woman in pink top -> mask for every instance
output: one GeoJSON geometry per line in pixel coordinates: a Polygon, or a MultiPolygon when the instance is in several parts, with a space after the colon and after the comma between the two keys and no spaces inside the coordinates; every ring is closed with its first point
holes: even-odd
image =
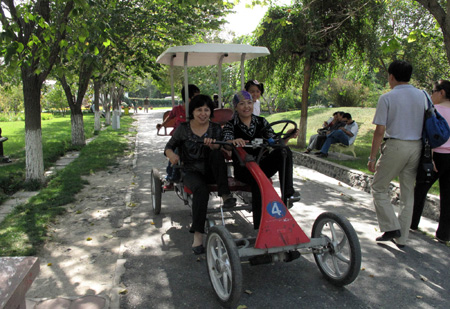
{"type": "MultiPolygon", "coordinates": [[[[450,241],[450,139],[444,144],[437,148],[433,149],[433,160],[435,168],[435,172],[430,182],[426,183],[420,180],[419,174],[420,168],[418,172],[418,178],[416,182],[415,193],[415,199],[413,217],[411,225],[411,229],[416,230],[418,227],[428,191],[437,179],[439,179],[440,193],[440,215],[438,228],[436,231],[436,239],[440,242],[446,242],[450,241]]],[[[445,80],[441,80],[434,85],[431,97],[436,109],[447,121],[450,125],[450,81],[445,80]]]]}

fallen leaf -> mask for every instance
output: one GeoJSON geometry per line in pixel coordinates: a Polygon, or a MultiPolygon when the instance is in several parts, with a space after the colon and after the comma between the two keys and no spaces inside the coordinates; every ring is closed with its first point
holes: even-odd
{"type": "Polygon", "coordinates": [[[128,290],[127,292],[127,289],[121,289],[123,290],[119,290],[119,294],[123,294],[121,295],[127,294],[128,290]]]}
{"type": "Polygon", "coordinates": [[[90,241],[93,239],[90,237],[89,237],[85,240],[90,241]]]}
{"type": "Polygon", "coordinates": [[[78,210],[74,213],[79,214],[83,213],[82,212],[81,210],[78,210]]]}
{"type": "Polygon", "coordinates": [[[416,298],[418,299],[422,299],[423,297],[424,296],[417,295],[416,298]]]}
{"type": "Polygon", "coordinates": [[[372,278],[376,277],[372,274],[370,275],[368,276],[372,278]]]}
{"type": "Polygon", "coordinates": [[[52,263],[48,263],[47,266],[52,266],[52,263]]]}
{"type": "Polygon", "coordinates": [[[128,205],[128,207],[136,207],[136,204],[132,202],[131,201],[128,205]]]}
{"type": "Polygon", "coordinates": [[[362,271],[366,271],[365,270],[364,266],[363,268],[361,268],[362,271]]]}
{"type": "Polygon", "coordinates": [[[236,308],[239,309],[244,309],[249,308],[245,305],[240,305],[236,308]]]}
{"type": "Polygon", "coordinates": [[[422,281],[426,282],[429,280],[427,278],[421,275],[420,278],[422,281]]]}
{"type": "Polygon", "coordinates": [[[110,239],[114,237],[113,235],[106,234],[102,235],[106,238],[110,239]]]}
{"type": "Polygon", "coordinates": [[[251,295],[253,292],[249,290],[245,290],[245,292],[246,294],[251,295]]]}
{"type": "Polygon", "coordinates": [[[152,220],[151,225],[155,225],[155,224],[152,220]]]}

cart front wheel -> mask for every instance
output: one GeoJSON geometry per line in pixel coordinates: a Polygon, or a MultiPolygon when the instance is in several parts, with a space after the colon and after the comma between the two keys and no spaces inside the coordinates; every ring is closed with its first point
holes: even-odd
{"type": "Polygon", "coordinates": [[[151,173],[151,186],[152,202],[152,206],[154,214],[158,215],[161,211],[161,207],[162,187],[162,182],[160,176],[160,174],[158,170],[154,168],[151,173]]]}
{"type": "Polygon", "coordinates": [[[343,286],[351,283],[355,280],[359,273],[361,265],[361,251],[358,237],[354,229],[348,220],[344,216],[328,212],[324,212],[315,221],[312,230],[312,238],[326,238],[328,244],[320,253],[314,253],[315,260],[322,274],[331,282],[337,286],[343,286]]]}
{"type": "Polygon", "coordinates": [[[208,272],[211,284],[219,300],[224,307],[235,307],[241,296],[242,292],[242,271],[238,251],[234,241],[231,235],[225,227],[217,225],[210,228],[207,238],[206,249],[206,253],[208,272]]]}

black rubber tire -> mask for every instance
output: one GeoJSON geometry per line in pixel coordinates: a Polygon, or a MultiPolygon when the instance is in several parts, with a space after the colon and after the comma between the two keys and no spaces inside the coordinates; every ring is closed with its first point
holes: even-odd
{"type": "Polygon", "coordinates": [[[154,214],[158,215],[161,211],[162,186],[162,180],[161,182],[160,174],[158,170],[154,168],[151,172],[151,186],[152,202],[152,206],[154,214]]]}
{"type": "Polygon", "coordinates": [[[230,308],[235,308],[243,292],[242,284],[243,278],[241,265],[238,250],[234,241],[231,235],[225,227],[221,225],[210,227],[207,237],[206,246],[206,251],[207,269],[210,281],[217,298],[223,307],[230,308]]]}
{"type": "Polygon", "coordinates": [[[312,230],[312,238],[326,237],[328,241],[328,250],[322,253],[315,253],[314,258],[321,272],[327,280],[337,286],[344,286],[353,282],[357,277],[360,271],[361,265],[361,250],[358,237],[350,222],[346,218],[341,215],[329,212],[325,212],[318,216],[314,223],[312,230]]]}

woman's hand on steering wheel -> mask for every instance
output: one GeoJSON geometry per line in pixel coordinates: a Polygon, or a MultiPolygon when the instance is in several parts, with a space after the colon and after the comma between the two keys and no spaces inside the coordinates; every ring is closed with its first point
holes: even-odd
{"type": "Polygon", "coordinates": [[[216,141],[216,139],[208,138],[204,138],[203,143],[204,141],[204,145],[208,146],[211,149],[216,149],[220,148],[220,145],[216,144],[214,144],[216,141]]]}
{"type": "Polygon", "coordinates": [[[231,144],[232,144],[236,147],[243,147],[249,142],[242,139],[243,138],[239,138],[237,139],[226,141],[231,144]]]}

